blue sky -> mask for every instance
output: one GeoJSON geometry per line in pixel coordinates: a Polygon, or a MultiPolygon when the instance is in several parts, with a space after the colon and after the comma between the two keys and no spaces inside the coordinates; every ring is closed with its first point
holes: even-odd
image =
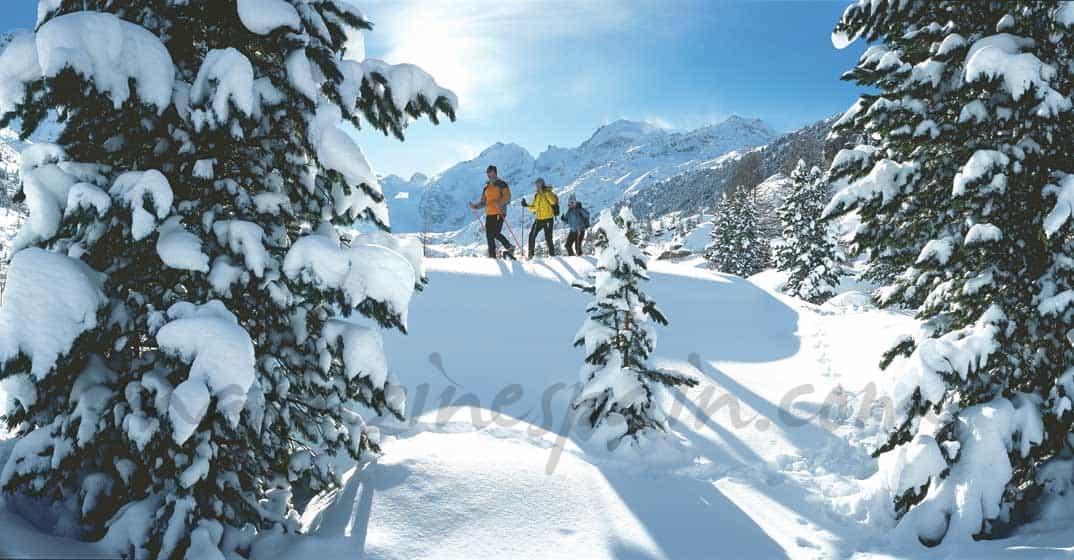
{"type": "MultiPolygon", "coordinates": [[[[854,64],[863,47],[860,43],[839,52],[830,45],[830,31],[847,2],[676,0],[495,1],[491,0],[354,0],[375,24],[365,39],[366,56],[418,64],[460,95],[459,120],[435,126],[423,121],[410,126],[405,144],[370,132],[359,133],[359,142],[376,171],[407,176],[414,172],[435,173],[460,160],[469,159],[495,141],[517,142],[536,155],[549,145],[574,146],[585,140],[599,125],[621,118],[646,121],[683,130],[717,122],[732,114],[761,118],[778,130],[790,130],[846,109],[857,98],[858,88],[839,80],[840,74],[854,64]]],[[[33,27],[37,0],[4,0],[0,12],[0,28],[33,27]]]]}

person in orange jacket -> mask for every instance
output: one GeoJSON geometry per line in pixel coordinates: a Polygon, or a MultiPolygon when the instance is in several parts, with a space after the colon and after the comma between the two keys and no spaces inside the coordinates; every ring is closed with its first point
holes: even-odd
{"type": "Polygon", "coordinates": [[[502,233],[502,229],[506,216],[506,210],[511,198],[510,188],[507,183],[498,177],[498,171],[495,165],[488,165],[486,172],[488,181],[478,202],[468,204],[473,209],[485,208],[486,212],[485,230],[489,257],[496,258],[496,240],[503,244],[503,255],[514,260],[514,248],[502,233]]]}

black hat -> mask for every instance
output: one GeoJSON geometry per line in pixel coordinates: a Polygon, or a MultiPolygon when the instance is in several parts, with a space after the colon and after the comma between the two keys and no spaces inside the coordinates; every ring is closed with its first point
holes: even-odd
{"type": "Polygon", "coordinates": [[[489,165],[486,170],[486,172],[496,172],[498,171],[496,166],[494,165],[489,165]]]}

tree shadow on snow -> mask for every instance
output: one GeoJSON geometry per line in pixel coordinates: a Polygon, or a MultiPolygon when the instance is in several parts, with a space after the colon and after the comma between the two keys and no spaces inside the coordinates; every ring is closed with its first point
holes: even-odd
{"type": "Polygon", "coordinates": [[[663,555],[655,557],[648,551],[622,541],[613,543],[614,556],[618,559],[646,559],[662,557],[676,559],[733,559],[756,558],[773,559],[788,558],[787,553],[752,519],[708,481],[668,475],[639,476],[616,469],[601,469],[602,474],[632,511],[663,555]]]}
{"type": "Polygon", "coordinates": [[[576,260],[580,260],[587,263],[589,265],[595,265],[595,258],[591,257],[557,257],[555,260],[574,278],[573,282],[583,282],[587,280],[587,277],[580,273],[571,266],[571,261],[576,260]]]}
{"type": "Polygon", "coordinates": [[[377,491],[384,491],[406,482],[410,475],[410,470],[404,465],[381,466],[373,462],[354,469],[340,489],[314,499],[321,501],[319,514],[308,522],[306,527],[307,535],[297,538],[293,535],[270,535],[259,540],[254,547],[252,557],[267,559],[309,558],[350,558],[365,559],[370,558],[365,549],[374,496],[377,491]]]}
{"type": "Polygon", "coordinates": [[[668,315],[669,325],[658,330],[657,356],[684,359],[695,352],[716,360],[754,363],[774,361],[794,355],[800,350],[800,340],[797,335],[798,313],[763,289],[744,279],[704,272],[717,279],[702,279],[657,272],[653,272],[644,289],[668,315]]]}
{"type": "MultiPolygon", "coordinates": [[[[842,439],[808,419],[797,415],[793,412],[793,406],[785,407],[772,402],[757,394],[706,361],[700,360],[692,360],[694,366],[702,371],[705,376],[726,392],[736,401],[745,405],[763,417],[764,421],[756,419],[748,426],[742,428],[762,431],[775,430],[782,434],[799,450],[822,449],[825,445],[842,443],[842,439]]],[[[746,410],[741,416],[748,418],[752,415],[746,410]]],[[[786,398],[793,399],[795,393],[789,392],[786,398]]],[[[707,425],[714,426],[715,422],[709,421],[707,425]]]]}
{"type": "MultiPolygon", "coordinates": [[[[799,353],[798,312],[749,281],[720,274],[720,283],[704,280],[707,289],[696,289],[701,280],[656,272],[647,290],[662,308],[674,310],[669,312],[670,326],[660,330],[656,353],[660,359],[688,362],[696,375],[710,390],[708,399],[695,400],[705,387],[689,392],[671,391],[677,408],[684,413],[673,419],[673,430],[688,440],[694,453],[712,462],[711,480],[656,475],[641,485],[637,475],[628,475],[615,468],[597,466],[668,558],[785,558],[803,552],[793,548],[786,549],[770,537],[763,528],[721,492],[714,482],[730,476],[794,513],[803,527],[828,533],[834,547],[844,546],[841,535],[847,529],[822,505],[815,504],[815,497],[781,472],[781,466],[767,463],[735,430],[772,431],[806,454],[819,452],[831,445],[846,445],[842,439],[798,414],[789,406],[785,408],[766,399],[712,364],[720,361],[756,363],[775,362],[799,353]],[[732,402],[739,407],[739,423],[727,422],[732,402]]],[[[622,557],[646,558],[646,551],[624,548],[622,557]]],[[[785,546],[809,546],[808,539],[801,538],[785,546]]]]}
{"type": "MultiPolygon", "coordinates": [[[[729,559],[750,558],[787,558],[799,555],[803,550],[785,548],[771,537],[762,526],[723,493],[715,482],[728,477],[748,486],[796,515],[805,536],[817,530],[830,534],[825,539],[838,549],[846,545],[841,536],[847,528],[815,501],[816,497],[779,471],[779,466],[770,465],[731,430],[719,424],[679,391],[674,391],[675,397],[696,419],[674,421],[673,430],[689,440],[694,451],[714,463],[718,470],[710,474],[711,479],[696,478],[668,473],[630,472],[617,465],[595,464],[665,557],[729,559]],[[704,436],[701,429],[706,429],[719,439],[704,436]]],[[[617,543],[616,558],[653,558],[650,553],[629,543],[617,543]]],[[[808,546],[807,540],[800,536],[794,544],[808,546]]]]}
{"type": "Polygon", "coordinates": [[[538,261],[533,261],[533,266],[537,267],[538,266],[547,270],[560,282],[567,285],[571,285],[572,281],[567,279],[562,273],[543,259],[538,261]]]}
{"type": "MultiPolygon", "coordinates": [[[[520,417],[531,410],[531,424],[545,416],[542,405],[551,405],[557,420],[547,427],[558,433],[569,396],[565,390],[546,403],[542,391],[555,385],[574,386],[583,351],[571,346],[573,332],[581,323],[589,297],[571,288],[570,275],[581,281],[580,259],[558,258],[531,264],[551,270],[556,279],[527,274],[519,264],[497,260],[500,276],[471,276],[433,272],[431,285],[441,294],[434,298],[432,289],[412,302],[410,336],[385,335],[385,343],[394,372],[409,386],[408,395],[418,397],[417,384],[429,384],[427,397],[408,399],[408,414],[420,400],[424,414],[447,407],[442,391],[450,388],[452,402],[464,395],[474,395],[474,405],[520,417]],[[508,383],[520,384],[524,398],[499,407],[494,397],[508,383]],[[461,386],[453,387],[437,370],[442,366],[461,386]],[[437,366],[430,366],[429,357],[435,354],[437,366]]],[[[708,360],[762,363],[780,360],[798,353],[797,312],[747,280],[700,271],[681,274],[650,272],[652,280],[643,287],[668,314],[671,325],[659,329],[655,358],[686,361],[690,355],[700,353],[708,360]]],[[[642,473],[586,456],[598,468],[667,558],[784,558],[789,554],[709,480],[666,474],[642,473]]],[[[693,443],[695,451],[719,465],[734,469],[764,465],[764,461],[743,441],[709,417],[688,397],[679,396],[682,405],[703,422],[701,429],[678,421],[676,428],[693,443]],[[702,428],[717,437],[703,437],[702,428]]],[[[706,362],[701,364],[702,374],[776,426],[790,415],[706,362]]],[[[785,431],[796,446],[816,447],[832,435],[806,425],[785,431]]],[[[808,499],[803,489],[788,483],[772,497],[794,511],[803,510],[808,499]]],[[[345,507],[366,523],[374,487],[341,499],[356,501],[355,509],[345,507]]],[[[627,541],[612,543],[617,558],[649,558],[649,552],[627,541]]],[[[592,447],[571,430],[566,436],[583,448],[592,447]]],[[[364,541],[364,529],[352,528],[349,538],[364,541]]],[[[382,484],[374,479],[390,473],[370,470],[370,484],[382,484]]],[[[455,415],[454,422],[468,417],[455,415]]]]}

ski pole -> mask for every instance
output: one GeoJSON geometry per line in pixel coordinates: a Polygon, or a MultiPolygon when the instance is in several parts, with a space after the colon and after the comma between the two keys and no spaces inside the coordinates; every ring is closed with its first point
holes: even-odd
{"type": "Polygon", "coordinates": [[[477,222],[481,231],[487,234],[485,226],[480,219],[480,215],[477,210],[471,207],[471,211],[474,216],[475,222],[477,222]]]}
{"type": "Polygon", "coordinates": [[[472,208],[470,208],[473,215],[481,230],[485,232],[485,228],[484,224],[480,221],[480,216],[476,209],[472,208]]]}
{"type": "MultiPolygon", "coordinates": [[[[527,222],[527,216],[523,211],[520,215],[520,229],[526,236],[527,232],[526,224],[527,222]]],[[[532,258],[534,256],[532,255],[527,256],[525,250],[519,249],[524,258],[532,258]]]]}
{"type": "Polygon", "coordinates": [[[516,248],[517,246],[524,259],[525,257],[525,251],[514,232],[509,222],[505,217],[504,222],[507,226],[512,238],[515,242],[516,248]]]}

